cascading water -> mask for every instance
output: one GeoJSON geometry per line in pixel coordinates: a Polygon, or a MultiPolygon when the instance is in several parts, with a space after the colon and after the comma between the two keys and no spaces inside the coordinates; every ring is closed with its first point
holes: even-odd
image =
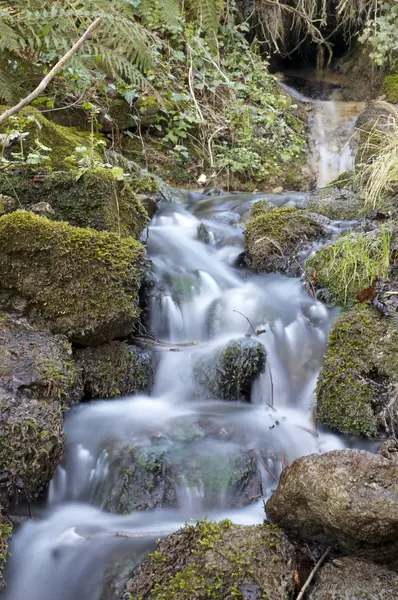
{"type": "MultiPolygon", "coordinates": [[[[223,470],[248,456],[257,463],[265,494],[269,494],[283,466],[301,455],[343,447],[344,443],[339,437],[313,428],[312,409],[314,390],[329,330],[336,314],[308,295],[299,279],[278,275],[258,275],[235,266],[243,247],[242,230],[233,225],[260,195],[238,194],[215,199],[204,198],[186,209],[176,205],[163,204],[152,222],[147,242],[156,282],[151,301],[151,330],[165,344],[156,346],[156,376],[151,396],[131,397],[82,405],[71,410],[66,419],[67,441],[66,458],[51,484],[47,509],[36,509],[37,519],[24,524],[14,537],[12,555],[7,573],[8,586],[3,593],[5,600],[109,600],[114,596],[102,595],[104,567],[126,555],[137,562],[153,547],[155,538],[177,529],[186,520],[210,515],[217,519],[227,516],[237,523],[248,524],[261,522],[264,517],[262,502],[255,497],[242,503],[233,495],[240,490],[223,486],[213,490],[215,473],[208,474],[208,465],[223,482],[223,470]],[[267,353],[266,370],[253,383],[251,403],[210,399],[203,393],[194,375],[199,364],[232,340],[254,340],[264,345],[267,353]],[[161,450],[176,477],[165,491],[157,481],[151,498],[149,490],[141,490],[153,511],[147,512],[137,509],[125,516],[110,513],[124,493],[114,472],[121,454],[134,448],[145,458],[161,450]],[[198,226],[203,222],[208,231],[207,243],[198,240],[198,226]],[[161,508],[165,494],[173,498],[172,509],[161,508]]],[[[301,194],[266,196],[279,205],[294,203],[301,194]]],[[[325,133],[322,144],[327,144],[329,139],[325,133]]],[[[341,160],[337,169],[347,168],[341,160]]]]}

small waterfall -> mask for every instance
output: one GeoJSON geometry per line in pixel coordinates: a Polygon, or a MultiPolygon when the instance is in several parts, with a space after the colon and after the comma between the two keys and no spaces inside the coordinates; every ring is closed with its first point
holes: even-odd
{"type": "Polygon", "coordinates": [[[364,109],[364,103],[344,102],[332,99],[327,101],[314,101],[312,113],[309,122],[310,167],[315,176],[318,189],[323,187],[338,177],[341,173],[351,170],[354,165],[354,152],[355,144],[354,135],[356,122],[359,115],[364,109]]]}

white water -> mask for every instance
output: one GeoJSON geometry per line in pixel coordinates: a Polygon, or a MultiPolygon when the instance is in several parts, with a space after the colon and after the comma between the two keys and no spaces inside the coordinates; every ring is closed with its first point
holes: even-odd
{"type": "MultiPolygon", "coordinates": [[[[201,201],[186,210],[174,205],[164,205],[154,219],[150,228],[148,247],[157,283],[151,306],[152,330],[157,337],[174,344],[196,342],[172,353],[166,348],[156,354],[156,377],[152,395],[94,402],[74,408],[67,416],[67,451],[65,460],[51,484],[47,508],[37,511],[40,520],[26,523],[14,537],[10,564],[6,574],[9,584],[2,596],[10,600],[100,600],[104,567],[109,561],[128,555],[138,562],[153,546],[155,538],[177,529],[188,519],[197,519],[209,514],[216,519],[228,516],[238,523],[249,524],[261,522],[264,517],[262,502],[255,499],[242,508],[231,508],[231,498],[221,495],[216,498],[213,507],[204,506],[205,481],[193,488],[186,485],[184,471],[176,485],[178,506],[172,509],[160,509],[123,516],[110,514],[103,509],[109,498],[110,457],[120,443],[127,442],[148,449],[160,435],[170,440],[175,432],[201,427],[204,420],[209,428],[226,433],[208,441],[215,457],[232,451],[238,453],[249,447],[257,451],[270,472],[279,477],[283,461],[286,465],[299,456],[344,447],[342,438],[322,431],[313,432],[312,409],[315,388],[329,329],[337,313],[309,297],[299,279],[277,275],[259,275],[235,268],[235,261],[244,248],[241,229],[227,223],[239,218],[258,197],[242,194],[201,201]],[[251,327],[245,318],[235,310],[245,315],[256,330],[267,329],[258,338],[267,350],[267,370],[254,382],[250,404],[199,397],[192,373],[196,362],[230,340],[251,335],[251,327]],[[207,214],[213,218],[204,221],[210,231],[212,243],[207,246],[197,240],[197,226],[207,214]],[[133,540],[109,535],[118,531],[148,534],[133,540]],[[215,315],[209,327],[210,314],[215,315]]],[[[276,483],[260,462],[259,467],[265,493],[269,494],[276,483]]],[[[279,204],[292,204],[301,195],[286,194],[271,198],[279,204]]],[[[339,161],[337,170],[345,169],[348,163],[346,159],[339,161]]],[[[329,160],[321,158],[321,163],[330,174],[329,160]]],[[[326,133],[320,146],[323,150],[327,140],[326,133]]]]}

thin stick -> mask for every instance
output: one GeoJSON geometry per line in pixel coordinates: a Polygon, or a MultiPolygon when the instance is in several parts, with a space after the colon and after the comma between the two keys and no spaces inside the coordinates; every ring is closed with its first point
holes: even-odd
{"type": "Polygon", "coordinates": [[[237,313],[244,317],[248,322],[254,334],[254,335],[258,335],[257,334],[251,322],[248,317],[239,311],[237,310],[233,310],[233,312],[237,313]]]}
{"type": "Polygon", "coordinates": [[[269,373],[271,385],[271,400],[270,405],[273,409],[274,407],[274,386],[272,374],[271,368],[269,365],[269,373]]]}
{"type": "Polygon", "coordinates": [[[330,551],[330,548],[327,548],[327,549],[318,561],[314,567],[306,581],[303,586],[296,600],[302,600],[306,591],[315,575],[318,570],[328,555],[330,551]]]}
{"type": "Polygon", "coordinates": [[[70,59],[82,46],[87,39],[91,36],[93,32],[99,25],[102,19],[98,16],[79,39],[73,46],[59,61],[44,78],[36,88],[35,90],[17,104],[6,111],[0,116],[0,125],[2,125],[8,118],[17,113],[27,106],[43,92],[51,82],[59,71],[65,66],[70,59]]]}

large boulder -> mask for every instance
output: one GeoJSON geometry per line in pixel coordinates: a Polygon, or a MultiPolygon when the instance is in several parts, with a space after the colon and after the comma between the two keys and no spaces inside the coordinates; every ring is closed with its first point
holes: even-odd
{"type": "Polygon", "coordinates": [[[396,391],[398,384],[398,327],[395,319],[386,317],[367,305],[361,304],[354,310],[343,314],[334,324],[330,332],[325,360],[316,387],[318,417],[322,423],[339,431],[345,433],[370,437],[386,433],[395,437],[398,425],[398,401],[396,391]]]}
{"type": "Polygon", "coordinates": [[[108,398],[136,394],[148,388],[152,379],[152,367],[150,353],[140,351],[136,348],[132,348],[123,342],[114,341],[109,343],[94,347],[88,347],[76,350],[74,356],[77,364],[82,371],[85,395],[85,399],[108,398]]]}
{"type": "Polygon", "coordinates": [[[9,201],[0,205],[0,214],[10,212],[19,208],[29,209],[42,203],[48,204],[52,210],[51,218],[60,221],[65,221],[77,227],[88,227],[100,230],[106,230],[138,238],[148,222],[148,215],[141,202],[128,181],[124,179],[117,169],[96,168],[86,172],[77,177],[75,173],[67,172],[48,173],[45,177],[39,179],[19,173],[15,175],[0,173],[0,193],[14,201],[13,205],[9,201]]]}
{"type": "Polygon", "coordinates": [[[269,598],[276,600],[285,600],[293,596],[294,586],[294,551],[292,545],[284,539],[282,532],[276,528],[267,524],[248,527],[235,526],[228,520],[217,523],[204,521],[195,526],[188,526],[160,541],[155,552],[148,557],[141,565],[136,576],[128,582],[123,600],[138,598],[142,600],[186,600],[190,598],[197,600],[206,600],[210,598],[230,598],[234,597],[250,599],[269,598]]]}
{"type": "Polygon", "coordinates": [[[339,548],[343,553],[356,555],[383,563],[398,563],[397,555],[398,545],[398,466],[395,462],[378,455],[359,450],[331,451],[323,455],[313,454],[294,461],[282,474],[278,487],[266,504],[267,517],[291,536],[326,546],[339,548]]]}
{"type": "Polygon", "coordinates": [[[37,331],[24,319],[0,313],[0,501],[4,505],[19,492],[22,498],[30,500],[49,482],[62,458],[64,448],[63,409],[81,398],[83,390],[80,374],[73,363],[71,346],[66,338],[60,335],[52,335],[44,331],[37,331]]]}
{"type": "Polygon", "coordinates": [[[250,400],[251,388],[254,378],[265,371],[266,353],[264,346],[258,340],[248,337],[240,339],[232,340],[222,347],[217,349],[212,354],[201,357],[194,366],[194,375],[198,389],[214,397],[229,400],[237,400],[241,399],[250,400]]]}
{"type": "Polygon", "coordinates": [[[41,326],[48,327],[53,333],[62,333],[77,344],[94,345],[128,335],[132,330],[139,314],[137,300],[145,254],[143,246],[133,238],[121,238],[116,234],[72,227],[65,223],[51,221],[28,212],[18,211],[0,218],[0,308],[17,310],[41,326]]]}
{"type": "Polygon", "coordinates": [[[362,215],[365,210],[363,201],[352,191],[335,187],[328,187],[315,191],[301,203],[307,210],[313,213],[319,214],[334,220],[350,220],[355,219],[362,215]]]}
{"type": "Polygon", "coordinates": [[[398,573],[382,565],[351,557],[340,557],[326,563],[319,571],[316,576],[314,585],[308,594],[308,600],[380,600],[396,600],[398,596],[398,573]]]}
{"type": "Polygon", "coordinates": [[[286,272],[297,271],[300,254],[308,243],[320,238],[324,233],[324,228],[314,215],[293,207],[286,207],[271,210],[267,207],[263,210],[257,210],[254,217],[246,224],[245,239],[245,250],[256,270],[261,273],[274,272],[286,272]]]}

